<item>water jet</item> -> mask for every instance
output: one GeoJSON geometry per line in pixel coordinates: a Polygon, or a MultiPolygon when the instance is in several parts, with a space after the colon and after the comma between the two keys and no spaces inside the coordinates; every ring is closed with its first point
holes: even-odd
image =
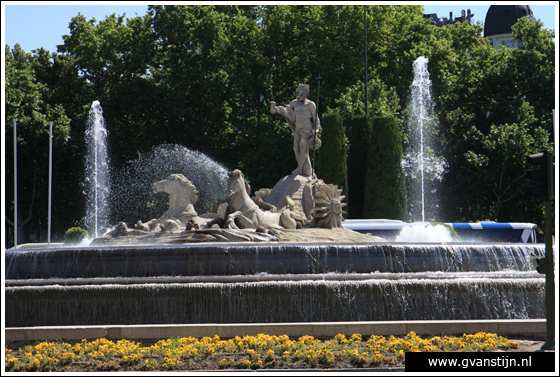
{"type": "Polygon", "coordinates": [[[105,233],[109,226],[109,222],[108,214],[109,208],[108,203],[109,195],[110,179],[109,162],[107,152],[107,133],[103,116],[103,111],[99,101],[94,101],[90,109],[85,138],[88,151],[85,165],[86,179],[84,183],[87,202],[87,213],[85,221],[88,232],[92,238],[98,237],[105,233]]]}
{"type": "Polygon", "coordinates": [[[433,137],[436,130],[436,120],[433,114],[434,104],[431,93],[431,82],[428,69],[428,59],[424,57],[418,57],[413,64],[414,79],[410,87],[408,114],[408,150],[402,162],[407,178],[410,220],[414,222],[437,221],[438,215],[438,205],[435,194],[436,188],[433,183],[441,180],[447,167],[446,161],[441,157],[436,155],[434,148],[433,137]]]}

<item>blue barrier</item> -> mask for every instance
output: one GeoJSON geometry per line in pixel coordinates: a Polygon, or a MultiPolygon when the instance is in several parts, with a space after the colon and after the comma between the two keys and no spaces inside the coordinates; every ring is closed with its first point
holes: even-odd
{"type": "MultiPolygon", "coordinates": [[[[508,223],[486,222],[479,222],[475,223],[444,223],[453,228],[461,238],[462,242],[507,242],[536,243],[536,224],[530,223],[508,223]]],[[[362,233],[366,233],[384,238],[389,241],[394,241],[403,228],[403,227],[427,225],[431,224],[427,222],[421,223],[407,223],[398,220],[376,219],[371,219],[355,220],[352,219],[343,221],[342,226],[347,229],[353,230],[362,233]]]]}

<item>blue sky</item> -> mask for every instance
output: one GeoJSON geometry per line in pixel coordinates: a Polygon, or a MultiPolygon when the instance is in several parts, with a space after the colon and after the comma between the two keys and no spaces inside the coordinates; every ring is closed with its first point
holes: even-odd
{"type": "MultiPolygon", "coordinates": [[[[56,46],[63,43],[62,35],[69,34],[68,25],[71,19],[79,13],[83,14],[88,20],[94,18],[98,21],[113,13],[120,15],[126,13],[127,18],[146,15],[149,3],[135,2],[143,5],[131,5],[127,2],[120,5],[113,5],[119,1],[109,2],[74,2],[74,5],[66,5],[73,2],[27,2],[5,1],[2,5],[2,42],[4,46],[8,44],[11,48],[18,42],[24,51],[30,52],[34,49],[42,47],[51,52],[57,52],[56,46]]],[[[429,3],[424,4],[424,13],[437,13],[439,17],[449,17],[449,13],[453,12],[453,18],[460,16],[462,10],[470,9],[474,16],[472,20],[484,22],[487,11],[490,5],[483,5],[479,2],[464,3],[458,2],[450,2],[446,5],[439,2],[429,3]]],[[[536,18],[541,20],[547,29],[556,29],[555,18],[557,11],[555,7],[556,2],[527,2],[531,7],[536,18]]]]}

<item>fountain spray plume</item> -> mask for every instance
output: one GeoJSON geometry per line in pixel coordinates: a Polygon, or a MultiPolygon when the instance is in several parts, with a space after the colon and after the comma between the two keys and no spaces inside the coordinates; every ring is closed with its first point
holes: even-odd
{"type": "Polygon", "coordinates": [[[94,101],[91,107],[87,124],[85,138],[88,151],[86,158],[85,170],[86,172],[85,185],[85,193],[87,200],[87,213],[85,221],[87,230],[91,238],[95,238],[101,236],[109,228],[108,217],[108,205],[110,178],[109,165],[109,161],[107,153],[107,133],[103,116],[103,111],[99,101],[94,101]]]}
{"type": "Polygon", "coordinates": [[[169,197],[163,193],[154,193],[152,189],[152,183],[165,179],[171,174],[182,174],[193,183],[199,192],[198,201],[194,203],[194,207],[198,214],[211,213],[216,212],[219,204],[226,201],[225,194],[227,190],[227,173],[228,169],[201,152],[189,149],[183,146],[175,144],[162,144],[153,147],[151,151],[139,153],[136,159],[128,161],[126,165],[116,170],[113,175],[111,199],[112,219],[114,224],[118,221],[123,221],[129,224],[134,224],[139,220],[146,221],[156,218],[167,210],[169,197]]]}
{"type": "Polygon", "coordinates": [[[427,217],[435,221],[438,206],[435,202],[435,188],[431,185],[436,181],[441,181],[447,165],[444,159],[434,155],[431,135],[435,132],[434,126],[435,120],[432,114],[434,105],[431,94],[431,83],[428,70],[428,58],[420,57],[413,62],[414,79],[410,89],[408,126],[409,136],[408,152],[402,162],[409,181],[409,204],[412,221],[427,221],[427,217]]]}

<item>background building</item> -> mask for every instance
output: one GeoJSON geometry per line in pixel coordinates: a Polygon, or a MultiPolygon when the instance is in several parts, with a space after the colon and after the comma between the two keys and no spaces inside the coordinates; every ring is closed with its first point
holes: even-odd
{"type": "MultiPolygon", "coordinates": [[[[484,26],[484,36],[496,50],[502,45],[512,48],[516,48],[520,43],[513,38],[511,27],[521,18],[526,16],[532,20],[536,20],[529,5],[491,5],[486,15],[484,26]]],[[[466,22],[470,24],[471,20],[474,15],[470,9],[460,11],[462,16],[453,18],[453,13],[450,11],[449,18],[443,17],[438,17],[437,13],[424,14],[424,18],[431,19],[431,24],[441,27],[442,26],[459,22],[466,22]]]]}
{"type": "Polygon", "coordinates": [[[484,37],[487,38],[494,48],[497,49],[502,45],[512,48],[517,48],[520,42],[514,39],[511,28],[519,19],[526,16],[532,20],[536,20],[529,5],[491,5],[486,16],[484,27],[484,37]]]}

